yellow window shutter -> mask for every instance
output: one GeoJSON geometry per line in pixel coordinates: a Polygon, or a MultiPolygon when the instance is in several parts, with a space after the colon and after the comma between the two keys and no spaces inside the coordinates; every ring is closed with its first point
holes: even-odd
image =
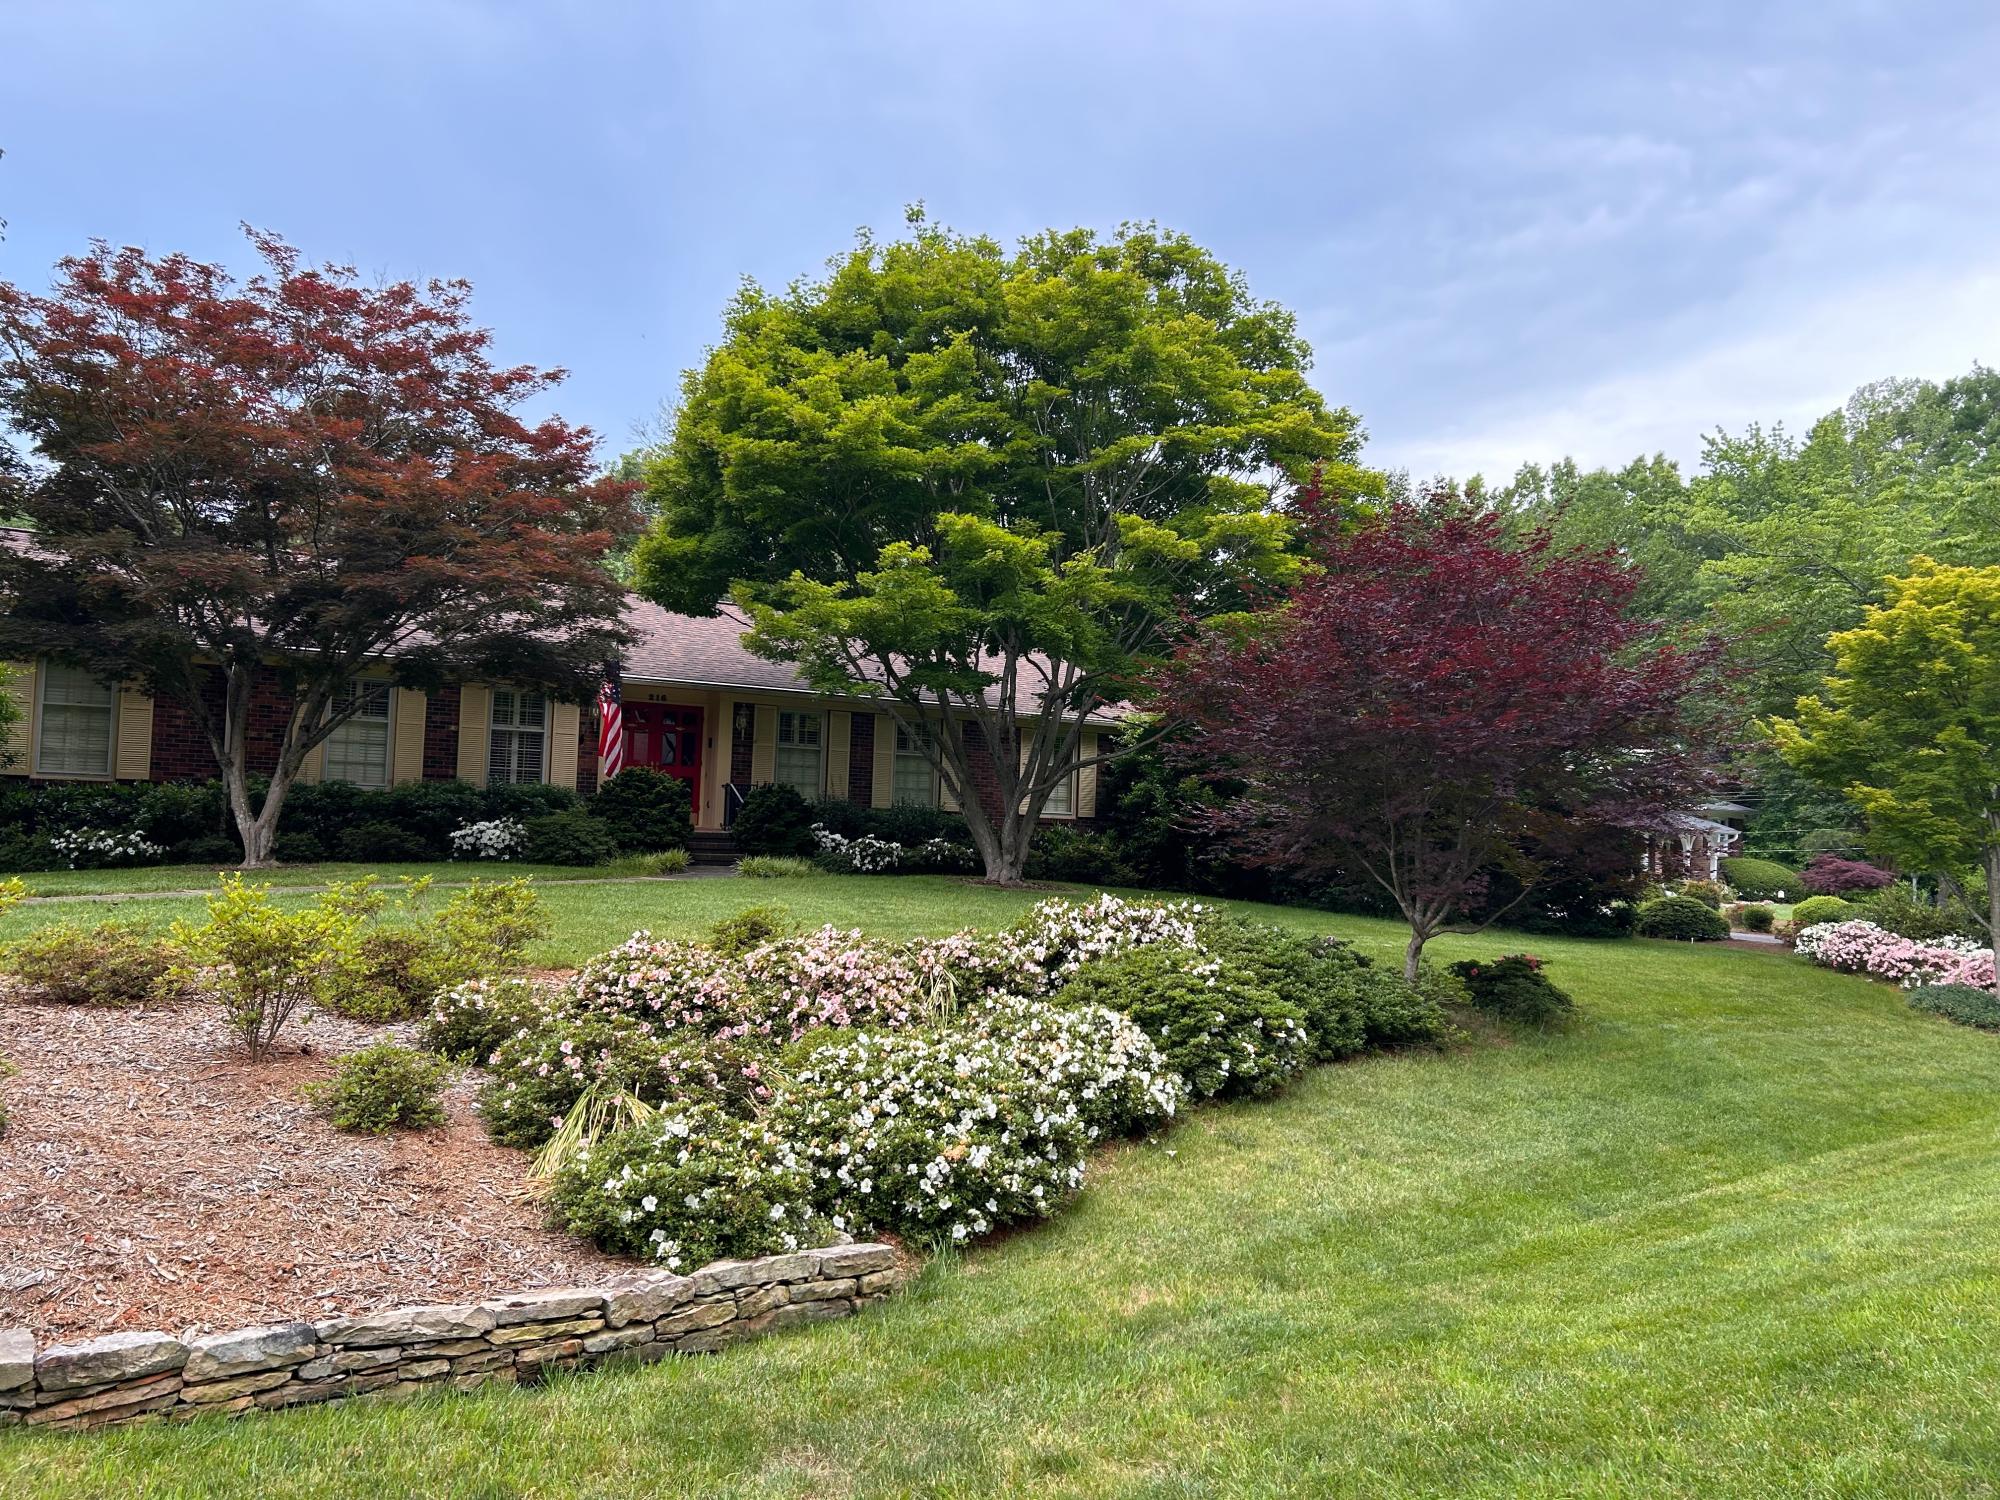
{"type": "Polygon", "coordinates": [[[425,694],[417,690],[398,688],[394,690],[392,710],[394,725],[391,773],[391,783],[421,780],[423,776],[424,731],[427,702],[425,694]]]}
{"type": "Polygon", "coordinates": [[[888,714],[876,714],[875,721],[871,778],[871,805],[877,808],[887,808],[894,803],[894,759],[896,739],[896,723],[888,714]]]}
{"type": "Polygon", "coordinates": [[[0,773],[24,776],[30,773],[34,705],[36,701],[36,668],[34,663],[6,663],[8,671],[0,689],[13,699],[19,711],[16,721],[10,731],[0,737],[0,765],[0,773]]]}
{"type": "Polygon", "coordinates": [[[483,684],[466,684],[461,687],[457,759],[457,774],[460,779],[482,786],[487,782],[488,732],[491,697],[489,688],[483,684]]]}
{"type": "Polygon", "coordinates": [[[774,706],[760,704],[755,706],[755,723],[752,749],[751,780],[754,785],[770,784],[774,779],[778,711],[774,706]]]}
{"type": "Polygon", "coordinates": [[[149,777],[153,711],[153,700],[147,693],[130,687],[120,687],[117,698],[117,722],[115,732],[114,776],[119,779],[142,780],[149,777]]]}
{"type": "Polygon", "coordinates": [[[827,716],[826,779],[827,796],[844,801],[849,799],[849,772],[851,760],[851,723],[852,715],[850,711],[830,711],[827,716]]]}
{"type": "MultiPolygon", "coordinates": [[[[1086,765],[1078,773],[1076,815],[1080,818],[1095,818],[1097,809],[1098,766],[1086,765]]],[[[1088,731],[1082,737],[1081,757],[1087,761],[1099,754],[1099,737],[1096,731],[1088,731]]]]}
{"type": "Polygon", "coordinates": [[[549,779],[552,784],[576,790],[579,772],[580,710],[578,704],[554,703],[550,717],[552,738],[549,753],[549,779]]]}

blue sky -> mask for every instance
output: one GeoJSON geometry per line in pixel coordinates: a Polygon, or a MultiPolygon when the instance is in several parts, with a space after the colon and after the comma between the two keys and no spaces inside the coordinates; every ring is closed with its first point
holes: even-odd
{"type": "Polygon", "coordinates": [[[8,0],[0,9],[0,276],[40,287],[55,259],[95,236],[248,265],[239,220],[281,231],[314,258],[351,261],[372,275],[466,275],[504,356],[572,370],[554,405],[624,449],[716,334],[719,310],[743,274],[774,284],[814,270],[863,224],[893,233],[912,199],[955,227],[1009,237],[1043,226],[1150,218],[1192,233],[1301,315],[1321,388],[1362,415],[1377,465],[1502,477],[1528,457],[1614,463],[1653,449],[1692,463],[1706,429],[1817,416],[1865,380],[1951,374],[2000,354],[2000,4],[1805,4],[1173,3],[602,3],[376,0],[8,0]]]}

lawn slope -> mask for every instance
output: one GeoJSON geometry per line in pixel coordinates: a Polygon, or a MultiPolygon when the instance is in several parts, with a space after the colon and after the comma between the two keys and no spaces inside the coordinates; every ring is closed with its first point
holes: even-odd
{"type": "MultiPolygon", "coordinates": [[[[339,1496],[1423,1495],[1958,1496],[1991,1494],[2000,1466],[2000,1344],[1991,1333],[2000,1255],[2000,1040],[1911,1014],[1897,994],[1771,954],[1646,943],[1533,942],[1588,1015],[1571,1034],[1321,1070],[1276,1102],[1199,1111],[1161,1143],[1122,1149],[1100,1164],[1079,1204],[1051,1224],[932,1268],[917,1288],[868,1318],[790,1333],[716,1358],[569,1379],[552,1388],[63,1439],[0,1439],[0,1494],[339,1496]]],[[[807,919],[872,920],[928,883],[884,881],[762,887],[807,919]]],[[[1399,941],[1391,925],[1289,912],[1284,920],[1349,933],[1386,956],[1399,941]]],[[[961,888],[932,929],[1001,914],[961,888]]],[[[1441,957],[1500,950],[1493,936],[1440,943],[1441,957]]]]}

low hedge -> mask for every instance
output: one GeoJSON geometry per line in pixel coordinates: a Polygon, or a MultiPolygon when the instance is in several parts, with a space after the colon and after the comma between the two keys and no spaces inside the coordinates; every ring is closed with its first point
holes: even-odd
{"type": "Polygon", "coordinates": [[[1635,929],[1639,936],[1689,941],[1718,941],[1728,939],[1731,930],[1727,920],[1700,901],[1684,896],[1671,896],[1648,902],[1639,908],[1635,929]]]}
{"type": "Polygon", "coordinates": [[[1722,858],[1720,865],[1722,877],[1743,899],[1764,900],[1799,896],[1804,890],[1801,873],[1771,860],[1745,856],[1722,858]]]}
{"type": "Polygon", "coordinates": [[[1915,1008],[1967,1026],[1988,1030],[2000,1030],[2000,996],[1991,991],[1964,985],[1920,985],[1909,991],[1909,1003],[1915,1008]]]}

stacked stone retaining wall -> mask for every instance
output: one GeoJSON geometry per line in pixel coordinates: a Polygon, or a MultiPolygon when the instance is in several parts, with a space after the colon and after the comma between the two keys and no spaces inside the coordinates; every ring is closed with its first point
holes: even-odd
{"type": "Polygon", "coordinates": [[[741,1261],[720,1261],[689,1275],[650,1273],[600,1287],[541,1288],[459,1305],[406,1307],[326,1320],[249,1328],[186,1340],[161,1332],[122,1332],[80,1344],[37,1348],[25,1329],[0,1329],[0,1426],[76,1428],[287,1407],[343,1398],[391,1399],[431,1390],[536,1381],[548,1370],[713,1351],[779,1328],[848,1316],[888,1295],[902,1276],[895,1250],[885,1244],[855,1244],[741,1261]]]}

